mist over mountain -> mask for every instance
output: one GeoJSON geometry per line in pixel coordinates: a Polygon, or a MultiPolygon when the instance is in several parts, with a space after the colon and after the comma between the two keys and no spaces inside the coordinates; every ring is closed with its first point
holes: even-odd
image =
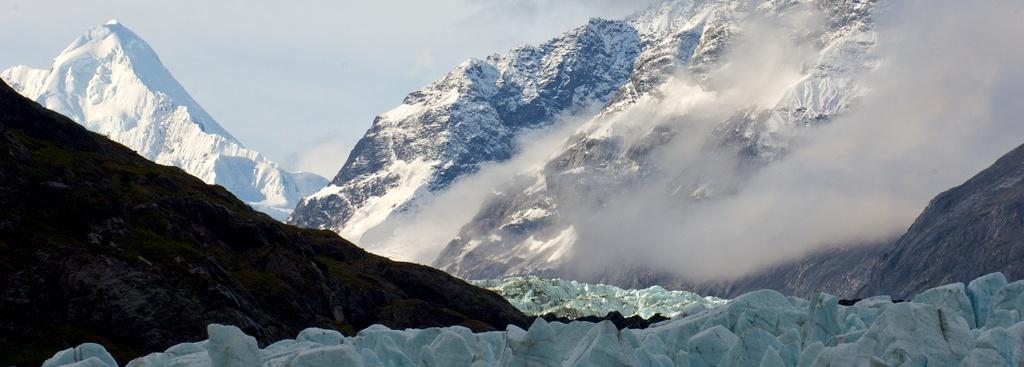
{"type": "MultiPolygon", "coordinates": [[[[667,197],[681,208],[693,207],[704,199],[734,194],[745,180],[764,165],[784,157],[803,128],[824,125],[862,94],[862,79],[878,65],[875,24],[871,21],[872,3],[786,2],[782,3],[665,1],[624,20],[595,20],[538,47],[526,47],[482,61],[468,61],[442,80],[409,96],[404,105],[379,117],[330,187],[302,202],[290,222],[345,233],[371,249],[392,256],[436,264],[461,276],[480,277],[541,272],[559,267],[578,241],[583,225],[618,197],[628,202],[646,194],[656,203],[667,197]],[[430,248],[402,246],[408,238],[427,238],[430,248]],[[471,88],[455,88],[459,80],[469,80],[471,88]]],[[[623,237],[642,236],[648,229],[619,226],[623,237]]],[[[613,244],[598,252],[617,257],[613,244]]],[[[641,209],[632,215],[658,217],[641,209]]]]}
{"type": "Polygon", "coordinates": [[[530,274],[567,276],[631,286],[651,285],[642,274],[671,274],[697,282],[740,278],[815,254],[892,241],[907,228],[932,196],[961,182],[1024,139],[1024,128],[1005,117],[1017,115],[1016,107],[998,96],[1014,90],[1016,53],[998,52],[1019,33],[1002,4],[965,10],[958,4],[803,1],[665,1],[623,20],[596,20],[544,44],[465,63],[438,82],[410,95],[402,106],[379,116],[330,186],[300,203],[291,223],[334,230],[356,238],[369,249],[392,257],[430,263],[463,277],[482,278],[530,274]],[[943,44],[965,45],[952,59],[943,44]],[[978,20],[988,16],[1007,20],[990,24],[978,20]],[[1004,72],[1011,82],[988,78],[1004,72]],[[941,80],[933,76],[959,70],[941,80]]]}
{"type": "MultiPolygon", "coordinates": [[[[523,29],[524,38],[577,22],[578,11],[615,16],[591,19],[544,42],[462,62],[442,77],[407,95],[400,105],[377,115],[350,154],[334,128],[308,134],[310,119],[352,120],[343,105],[359,104],[393,79],[367,75],[337,87],[349,95],[322,108],[301,108],[335,96],[300,76],[346,68],[348,60],[318,60],[301,73],[281,72],[289,87],[270,87],[249,97],[253,105],[241,114],[295,117],[261,133],[301,135],[310,144],[287,158],[287,166],[323,169],[347,160],[330,182],[316,175],[287,171],[237,140],[195,101],[142,39],[116,20],[89,30],[57,56],[48,70],[17,65],[0,73],[0,171],[0,364],[52,367],[128,367],[527,366],[1024,366],[1024,160],[1024,47],[1024,3],[941,0],[644,0],[639,3],[534,0],[464,4],[455,2],[411,3],[352,22],[323,23],[323,13],[308,18],[310,28],[276,31],[292,20],[247,35],[269,44],[338,23],[376,33],[359,41],[369,44],[414,27],[434,15],[475,14],[457,29],[424,29],[399,44],[374,44],[382,53],[364,56],[358,47],[341,52],[398,66],[388,47],[455,31],[470,32],[440,42],[455,44],[489,21],[523,29]]],[[[319,35],[265,53],[262,62],[338,52],[319,35]]],[[[313,7],[237,8],[249,22],[277,9],[281,16],[360,6],[322,2],[313,7]]],[[[418,54],[411,75],[435,68],[429,50],[418,54]]],[[[253,25],[224,22],[227,35],[253,25]]],[[[235,128],[247,136],[258,124],[235,128]]]]}

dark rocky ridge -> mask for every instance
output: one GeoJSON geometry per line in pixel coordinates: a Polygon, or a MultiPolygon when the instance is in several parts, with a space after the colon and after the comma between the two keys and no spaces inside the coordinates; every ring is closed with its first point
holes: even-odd
{"type": "Polygon", "coordinates": [[[992,165],[962,184],[935,197],[905,234],[880,256],[864,286],[860,291],[860,295],[891,294],[895,297],[907,297],[920,290],[947,283],[968,281],[982,275],[1000,271],[1010,280],[1024,278],[1024,144],[1003,156],[992,165]]]}
{"type": "Polygon", "coordinates": [[[183,340],[203,340],[208,322],[235,324],[264,343],[294,336],[301,329],[312,326],[339,329],[348,334],[377,322],[395,328],[462,324],[476,330],[502,329],[509,323],[526,326],[527,318],[497,294],[483,290],[429,267],[391,261],[366,252],[331,232],[301,229],[276,222],[268,216],[251,209],[220,186],[210,186],[179,169],[158,165],[54,112],[44,109],[0,83],[0,326],[0,361],[6,364],[37,364],[57,350],[88,341],[104,343],[120,361],[162,349],[183,340]]]}
{"type": "Polygon", "coordinates": [[[645,329],[659,322],[670,320],[670,319],[659,314],[655,314],[650,317],[645,319],[639,315],[634,315],[627,318],[617,311],[612,311],[604,316],[588,316],[577,318],[570,318],[562,316],[557,316],[551,313],[536,317],[544,320],[547,322],[558,322],[566,324],[576,321],[598,323],[604,321],[611,321],[617,329],[622,329],[626,328],[633,329],[645,329]]]}

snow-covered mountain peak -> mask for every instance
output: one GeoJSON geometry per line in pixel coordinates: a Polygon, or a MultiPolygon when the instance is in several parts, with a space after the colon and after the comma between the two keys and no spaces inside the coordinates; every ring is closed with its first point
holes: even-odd
{"type": "MultiPolygon", "coordinates": [[[[822,124],[841,112],[861,94],[860,81],[876,64],[872,51],[877,37],[868,22],[872,1],[792,0],[665,0],[620,21],[595,18],[544,43],[517,47],[506,53],[465,61],[439,80],[409,95],[403,104],[377,117],[329,188],[302,201],[289,221],[296,225],[335,230],[376,252],[409,260],[430,261],[430,252],[391,240],[426,213],[454,181],[475,173],[484,165],[508,160],[525,148],[519,139],[528,131],[550,127],[573,131],[564,145],[538,155],[547,156],[496,194],[480,203],[478,212],[460,230],[433,264],[458,275],[478,278],[538,273],[567,258],[576,241],[588,233],[568,219],[586,198],[619,195],[615,190],[639,182],[654,184],[653,173],[668,175],[657,163],[664,145],[694,142],[685,148],[718,147],[738,163],[735,177],[695,164],[693,169],[680,168],[681,178],[667,178],[678,193],[690,193],[695,200],[728,192],[743,179],[747,165],[760,167],[785,153],[791,138],[800,127],[822,124]],[[719,111],[700,123],[700,131],[674,141],[685,118],[658,117],[696,102],[719,111]],[[784,48],[765,49],[764,44],[777,45],[784,48]]],[[[685,162],[670,162],[672,167],[690,164],[685,162]]]]}
{"type": "Polygon", "coordinates": [[[75,40],[56,57],[56,61],[78,52],[92,52],[95,57],[104,57],[119,52],[132,52],[131,57],[157,58],[154,50],[140,37],[124,25],[112,19],[104,24],[89,29],[75,40]]]}
{"type": "Polygon", "coordinates": [[[663,1],[623,21],[634,29],[642,47],[627,81],[596,117],[587,120],[541,171],[525,172],[481,204],[479,210],[437,257],[434,265],[466,278],[497,277],[528,274],[564,275],[587,260],[588,252],[577,244],[597,243],[610,235],[599,228],[587,227],[596,209],[641,189],[659,193],[678,210],[740,190],[749,174],[787,154],[794,136],[805,127],[824,124],[847,109],[863,92],[862,80],[879,63],[874,52],[877,36],[870,23],[871,1],[744,1],[722,0],[692,1],[663,1]],[[674,115],[674,111],[693,111],[696,102],[713,115],[674,115]]]}
{"type": "Polygon", "coordinates": [[[345,165],[328,188],[300,203],[290,222],[297,225],[332,229],[358,241],[366,230],[379,224],[393,214],[414,206],[417,199],[445,189],[457,178],[476,171],[485,163],[506,160],[517,151],[517,140],[521,132],[552,125],[561,115],[574,113],[604,103],[628,78],[639,49],[636,31],[622,21],[594,19],[588,23],[540,45],[519,47],[506,53],[481,59],[470,59],[456,67],[442,78],[408,95],[401,105],[378,116],[364,138],[357,144],[345,165]]]}
{"type": "MultiPolygon", "coordinates": [[[[120,93],[130,100],[124,101],[110,101],[106,107],[116,110],[123,115],[130,115],[136,107],[141,93],[154,92],[166,98],[168,103],[185,107],[193,120],[203,131],[220,136],[235,144],[242,145],[229,132],[218,124],[187,92],[165,67],[157,54],[149,44],[122,23],[112,20],[104,24],[90,29],[80,36],[53,59],[51,69],[71,77],[64,80],[53,79],[48,83],[38,83],[34,85],[46,90],[18,90],[26,95],[38,95],[42,98],[54,98],[46,95],[56,89],[62,89],[66,94],[82,87],[82,83],[90,83],[97,88],[90,91],[91,99],[109,99],[109,94],[116,91],[109,87],[113,85],[130,88],[120,93]],[[88,81],[85,76],[93,76],[88,81]]],[[[67,111],[73,113],[77,121],[90,120],[90,116],[85,116],[86,111],[69,104],[67,111]]]]}
{"type": "Polygon", "coordinates": [[[141,155],[158,163],[176,166],[209,183],[220,184],[251,205],[280,219],[288,215],[298,199],[321,188],[327,181],[313,174],[286,172],[258,152],[246,148],[199,105],[163,64],[157,54],[148,43],[120,22],[111,21],[87,30],[56,56],[48,70],[19,65],[3,71],[0,76],[21,94],[69,117],[90,129],[133,149],[141,155]]]}
{"type": "Polygon", "coordinates": [[[640,12],[626,18],[626,21],[634,25],[641,33],[648,34],[666,33],[671,30],[676,29],[692,17],[692,14],[698,6],[691,0],[666,0],[657,3],[640,12]]]}

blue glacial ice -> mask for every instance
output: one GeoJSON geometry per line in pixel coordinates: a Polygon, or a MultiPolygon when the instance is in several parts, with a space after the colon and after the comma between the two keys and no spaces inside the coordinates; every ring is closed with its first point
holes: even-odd
{"type": "Polygon", "coordinates": [[[526,315],[541,316],[549,313],[562,317],[577,318],[588,316],[604,316],[612,311],[616,311],[627,317],[638,315],[646,319],[656,314],[671,318],[682,315],[694,314],[709,308],[724,304],[726,300],[713,297],[703,297],[695,293],[683,291],[670,291],[658,286],[641,289],[625,289],[603,284],[591,284],[561,279],[545,279],[534,276],[469,281],[474,285],[491,290],[501,295],[526,315]]]}
{"type": "MultiPolygon", "coordinates": [[[[265,367],[378,366],[639,366],[714,366],[817,367],[830,366],[1020,366],[1024,358],[1024,323],[1020,316],[1024,309],[1024,280],[1008,284],[1002,275],[986,275],[966,286],[958,283],[926,290],[909,302],[893,303],[889,297],[873,297],[842,307],[832,295],[818,294],[806,301],[767,289],[748,293],[717,307],[665,321],[642,330],[617,329],[610,321],[558,323],[537,319],[526,330],[510,325],[503,331],[475,333],[464,327],[394,330],[376,324],[352,336],[344,336],[335,331],[311,328],[301,331],[297,337],[258,348],[255,339],[232,326],[209,325],[209,340],[176,345],[161,353],[155,353],[130,361],[128,367],[180,367],[261,366],[265,367]]],[[[98,344],[85,344],[56,353],[43,367],[71,366],[116,367],[114,359],[98,344]]]]}

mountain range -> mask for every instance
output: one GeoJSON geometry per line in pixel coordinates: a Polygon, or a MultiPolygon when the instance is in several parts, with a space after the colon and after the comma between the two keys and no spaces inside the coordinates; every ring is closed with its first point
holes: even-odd
{"type": "MultiPolygon", "coordinates": [[[[788,154],[798,131],[828,124],[833,117],[846,111],[862,93],[864,77],[879,63],[874,46],[877,35],[870,21],[872,2],[703,2],[668,1],[624,21],[652,40],[691,40],[676,42],[649,42],[631,72],[631,80],[648,81],[625,84],[619,95],[574,132],[541,167],[522,172],[516,180],[485,200],[479,211],[444,248],[432,264],[455,274],[471,278],[543,273],[565,274],[592,256],[578,244],[602,242],[610,235],[593,223],[604,211],[619,215],[630,212],[630,202],[642,196],[657,196],[679,208],[691,207],[741,192],[750,176],[788,154]],[[767,57],[754,43],[769,41],[792,46],[793,57],[760,60],[752,65],[743,64],[747,58],[767,57]],[[751,67],[755,73],[767,65],[783,78],[767,82],[754,75],[735,76],[734,68],[751,67]],[[807,12],[821,16],[825,25],[817,29],[802,22],[789,23],[807,12]],[[665,113],[679,107],[699,110],[706,103],[713,112],[665,113]],[[754,91],[731,101],[735,89],[754,91]],[[760,30],[753,19],[770,23],[760,30]],[[753,32],[780,33],[767,36],[753,32]],[[741,78],[735,85],[731,78],[741,78]]],[[[641,216],[657,210],[649,206],[629,215],[641,216]]],[[[629,252],[627,248],[601,250],[629,252]]]]}
{"type": "Polygon", "coordinates": [[[330,229],[354,239],[371,250],[389,256],[431,264],[462,277],[477,279],[529,274],[566,275],[586,256],[576,245],[603,235],[584,227],[593,214],[634,192],[654,193],[683,208],[738,192],[748,177],[786,155],[796,134],[826,124],[847,110],[863,93],[864,79],[881,62],[875,48],[878,35],[871,15],[876,5],[870,1],[664,1],[623,20],[597,19],[538,46],[522,46],[504,54],[466,61],[443,78],[407,96],[402,105],[377,117],[330,185],[301,201],[288,222],[305,227],[330,229]],[[478,202],[466,205],[471,212],[431,249],[411,248],[402,240],[388,240],[388,232],[404,226],[461,180],[532,150],[541,158],[502,180],[478,202]],[[536,148],[530,143],[539,134],[565,134],[555,145],[536,148]],[[762,44],[788,45],[783,55],[767,53],[762,44]],[[711,113],[672,114],[694,106],[716,109],[711,113]]]}
{"type": "MultiPolygon", "coordinates": [[[[869,0],[666,0],[622,20],[594,19],[549,41],[466,62],[377,117],[333,180],[285,170],[243,145],[206,113],[173,77],[146,42],[115,20],[90,30],[59,54],[48,70],[17,66],[1,72],[0,96],[0,361],[35,364],[53,351],[89,340],[106,345],[85,344],[55,354],[53,364],[106,365],[170,347],[132,362],[159,365],[213,365],[240,356],[253,363],[326,365],[344,360],[375,365],[385,357],[400,365],[548,364],[554,361],[603,362],[614,356],[623,365],[717,365],[797,365],[797,361],[887,363],[913,359],[931,364],[1017,365],[1024,350],[1021,316],[1024,269],[1024,144],[961,184],[935,196],[905,230],[885,236],[848,236],[810,249],[784,246],[789,233],[756,233],[759,246],[734,246],[696,235],[702,225],[727,235],[798,212],[752,208],[714,213],[715,205],[755,190],[803,189],[799,181],[856,169],[827,155],[827,171],[762,187],[761,175],[807,152],[828,128],[846,125],[877,89],[878,73],[895,60],[882,58],[885,34],[876,17],[890,5],[869,0]],[[617,331],[614,323],[526,323],[540,313],[557,318],[625,311],[651,317],[654,309],[681,317],[644,331],[617,331]],[[690,267],[724,267],[720,259],[762,266],[729,278],[693,277],[690,267]]],[[[970,117],[1014,120],[1019,114],[964,103],[941,109],[922,86],[923,108],[904,95],[884,102],[928,110],[927,118],[952,121],[958,130],[989,130],[1012,137],[1017,130],[968,124],[951,110],[963,110],[970,117]]],[[[889,128],[847,138],[903,142],[934,138],[912,126],[909,138],[889,128]]],[[[895,128],[908,116],[867,114],[895,128]]],[[[938,157],[924,157],[926,167],[954,167],[938,157]]],[[[897,146],[879,144],[881,155],[906,153],[897,146]]],[[[839,177],[821,184],[846,195],[839,177]]],[[[813,234],[820,222],[808,220],[796,228],[813,234]]],[[[915,180],[925,198],[938,191],[915,180]]],[[[867,180],[899,185],[880,174],[867,180]]],[[[829,213],[865,209],[853,204],[829,213]]],[[[849,150],[856,159],[869,155],[861,149],[849,150]]],[[[996,79],[1018,80],[995,69],[996,79]]],[[[993,89],[1011,97],[1019,90],[993,89]]]]}
{"type": "Polygon", "coordinates": [[[883,61],[879,48],[880,30],[874,16],[886,6],[872,1],[666,1],[620,21],[597,19],[537,46],[523,46],[505,53],[463,63],[441,79],[407,96],[402,105],[377,117],[330,185],[301,201],[288,222],[302,226],[329,229],[357,239],[371,251],[433,265],[463,278],[478,279],[523,275],[565,277],[635,288],[659,285],[728,297],[767,287],[808,298],[820,290],[851,298],[887,293],[902,298],[929,287],[1001,271],[1016,279],[1015,244],[1015,150],[967,183],[935,198],[904,235],[864,242],[838,243],[727,281],[696,280],[629,262],[630,242],[643,238],[633,227],[615,227],[615,216],[650,216],[653,208],[629,208],[629,202],[645,199],[700,214],[701,205],[744,192],[752,176],[786,158],[802,142],[798,139],[855,109],[869,88],[868,80],[883,61]],[[473,210],[439,243],[411,243],[390,233],[451,208],[431,206],[442,200],[470,200],[457,208],[473,210]],[[516,165],[479,199],[452,188],[516,157],[531,154],[540,158],[533,163],[516,165]],[[623,259],[619,264],[593,263],[590,251],[613,252],[599,257],[623,259]],[[532,142],[545,134],[565,134],[557,143],[537,146],[532,142]],[[713,113],[672,113],[680,107],[713,106],[713,113]],[[610,241],[621,244],[614,248],[586,248],[578,245],[610,241]],[[764,51],[757,44],[781,45],[784,56],[764,51]],[[598,214],[613,216],[605,222],[592,220],[598,214]],[[918,260],[924,254],[942,267],[918,260]]]}
{"type": "Polygon", "coordinates": [[[155,52],[143,39],[119,22],[114,20],[91,29],[74,41],[55,57],[49,69],[39,69],[21,65],[12,67],[0,73],[0,77],[21,94],[69,117],[91,130],[131,148],[143,156],[157,163],[179,167],[208,183],[222,185],[248,204],[281,220],[287,217],[299,199],[316,191],[326,184],[326,180],[314,174],[301,172],[288,172],[258,152],[245,147],[202,108],[164,66],[155,52]]]}

